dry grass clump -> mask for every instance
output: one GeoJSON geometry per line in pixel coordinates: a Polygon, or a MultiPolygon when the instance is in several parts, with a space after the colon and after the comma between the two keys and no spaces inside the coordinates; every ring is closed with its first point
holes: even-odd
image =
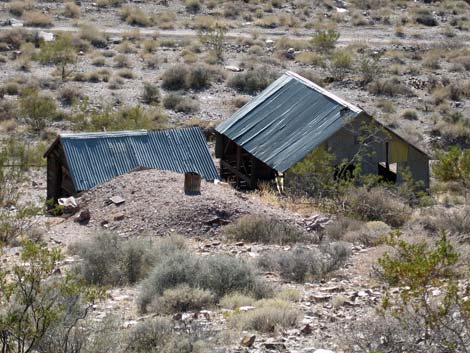
{"type": "Polygon", "coordinates": [[[227,309],[236,310],[244,306],[252,306],[256,301],[256,299],[250,296],[238,292],[234,292],[226,295],[219,301],[219,307],[227,309]]]}
{"type": "Polygon", "coordinates": [[[137,26],[146,27],[151,25],[152,21],[150,17],[141,9],[135,6],[124,6],[121,10],[120,16],[122,20],[133,26],[137,26]]]}
{"type": "Polygon", "coordinates": [[[23,1],[20,0],[16,1],[12,1],[8,3],[7,7],[9,12],[13,15],[18,17],[22,16],[25,11],[30,10],[33,8],[33,3],[29,1],[23,1]]]}
{"type": "Polygon", "coordinates": [[[46,14],[38,10],[32,10],[24,13],[23,18],[25,25],[35,27],[50,27],[53,25],[53,21],[52,17],[48,14],[46,14]]]}
{"type": "Polygon", "coordinates": [[[65,3],[64,8],[64,13],[63,11],[64,16],[71,18],[76,19],[80,18],[81,11],[80,6],[78,6],[75,2],[69,1],[65,3]]]}
{"type": "Polygon", "coordinates": [[[131,64],[127,55],[121,54],[119,54],[115,56],[114,55],[113,60],[116,68],[130,68],[131,66],[131,64]]]}
{"type": "Polygon", "coordinates": [[[157,13],[154,17],[153,21],[155,25],[162,29],[170,29],[174,28],[174,27],[177,17],[176,13],[173,11],[162,11],[157,13]]]}
{"type": "Polygon", "coordinates": [[[255,309],[237,313],[230,318],[229,323],[230,326],[241,330],[254,330],[262,332],[275,332],[284,329],[295,327],[300,321],[302,317],[302,312],[291,303],[278,299],[268,299],[266,300],[261,300],[254,303],[255,309]]]}
{"type": "Polygon", "coordinates": [[[354,188],[345,193],[343,202],[346,209],[350,216],[365,221],[382,221],[393,227],[400,227],[405,223],[410,214],[410,208],[395,194],[384,188],[376,187],[369,189],[361,187],[359,188],[354,188]]]}
{"type": "Polygon", "coordinates": [[[399,79],[394,77],[389,79],[379,79],[372,82],[368,85],[368,89],[370,93],[377,95],[383,95],[391,97],[395,97],[400,95],[409,96],[413,96],[412,90],[402,83],[399,79]]]}
{"type": "Polygon", "coordinates": [[[249,215],[239,218],[237,222],[226,227],[225,231],[231,239],[238,241],[259,242],[269,244],[277,244],[281,245],[308,240],[306,234],[297,227],[278,220],[256,215],[249,215]]]}
{"type": "Polygon", "coordinates": [[[60,100],[64,105],[68,105],[69,106],[77,103],[84,97],[82,93],[79,89],[79,88],[71,86],[65,86],[60,90],[59,94],[60,100]]]}
{"type": "Polygon", "coordinates": [[[320,67],[324,66],[324,59],[322,55],[315,52],[306,51],[298,53],[295,57],[295,61],[308,65],[316,66],[320,66],[320,67]]]}
{"type": "Polygon", "coordinates": [[[127,68],[125,68],[120,70],[116,73],[121,77],[127,79],[132,79],[134,78],[134,74],[132,70],[127,68]]]}
{"type": "Polygon", "coordinates": [[[200,90],[208,88],[214,79],[221,77],[220,73],[208,66],[204,65],[199,65],[191,67],[191,68],[185,65],[176,65],[168,68],[164,73],[162,77],[162,88],[173,91],[189,89],[200,90]]]}
{"type": "Polygon", "coordinates": [[[107,45],[107,39],[105,35],[94,26],[90,24],[83,24],[80,26],[79,37],[81,39],[87,41],[92,45],[97,48],[105,48],[107,45]]]}

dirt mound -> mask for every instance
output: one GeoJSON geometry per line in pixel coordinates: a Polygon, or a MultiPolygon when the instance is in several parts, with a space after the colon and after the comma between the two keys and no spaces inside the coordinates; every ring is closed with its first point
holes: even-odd
{"type": "Polygon", "coordinates": [[[277,218],[291,223],[302,224],[301,217],[290,212],[264,204],[255,197],[239,192],[228,186],[202,181],[200,195],[189,196],[184,193],[184,175],[171,172],[154,170],[146,170],[123,175],[86,192],[78,199],[81,209],[89,209],[91,217],[89,226],[102,227],[116,231],[121,234],[130,234],[145,233],[159,235],[164,235],[173,232],[185,235],[213,235],[218,233],[223,225],[230,223],[245,214],[258,214],[277,218]],[[110,202],[110,198],[120,196],[125,201],[120,205],[110,202]]]}

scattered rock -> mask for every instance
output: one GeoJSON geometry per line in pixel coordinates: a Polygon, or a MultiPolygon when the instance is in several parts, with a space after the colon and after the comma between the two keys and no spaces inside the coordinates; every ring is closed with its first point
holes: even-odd
{"type": "Polygon", "coordinates": [[[242,72],[243,70],[243,69],[236,66],[229,65],[224,67],[226,68],[224,69],[234,72],[242,72]]]}
{"type": "Polygon", "coordinates": [[[241,344],[246,347],[250,347],[254,344],[256,337],[257,336],[253,335],[251,336],[244,336],[242,339],[241,344]]]}
{"type": "Polygon", "coordinates": [[[82,224],[87,224],[91,218],[91,215],[89,209],[85,209],[80,212],[79,216],[74,219],[75,222],[82,224]]]}

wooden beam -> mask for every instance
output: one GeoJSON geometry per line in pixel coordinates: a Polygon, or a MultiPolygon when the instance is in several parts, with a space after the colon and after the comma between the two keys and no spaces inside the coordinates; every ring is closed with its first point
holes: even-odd
{"type": "Polygon", "coordinates": [[[241,179],[247,182],[251,188],[251,181],[250,177],[247,176],[239,171],[234,167],[228,163],[222,160],[221,159],[221,163],[225,169],[227,169],[240,179],[241,179]]]}
{"type": "Polygon", "coordinates": [[[257,170],[258,166],[257,162],[257,158],[253,156],[251,156],[251,170],[250,187],[252,188],[256,187],[257,183],[257,170]]]}

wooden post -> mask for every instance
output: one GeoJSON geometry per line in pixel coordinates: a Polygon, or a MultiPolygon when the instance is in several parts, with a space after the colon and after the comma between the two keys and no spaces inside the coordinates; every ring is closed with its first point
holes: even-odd
{"type": "Polygon", "coordinates": [[[251,169],[250,184],[250,188],[256,188],[257,184],[257,167],[258,169],[257,162],[257,158],[252,155],[251,158],[251,169]]]}
{"type": "MultiPolygon", "coordinates": [[[[238,144],[237,146],[236,157],[236,169],[239,173],[240,172],[241,156],[241,148],[238,144]]],[[[240,184],[240,179],[238,175],[236,177],[236,183],[238,187],[240,184]]]]}
{"type": "Polygon", "coordinates": [[[389,142],[386,142],[385,147],[386,151],[385,152],[385,162],[387,171],[390,170],[389,163],[389,142]]]}
{"type": "Polygon", "coordinates": [[[185,173],[184,188],[184,190],[185,194],[190,195],[200,195],[201,177],[198,173],[188,172],[190,173],[185,173]]]}

